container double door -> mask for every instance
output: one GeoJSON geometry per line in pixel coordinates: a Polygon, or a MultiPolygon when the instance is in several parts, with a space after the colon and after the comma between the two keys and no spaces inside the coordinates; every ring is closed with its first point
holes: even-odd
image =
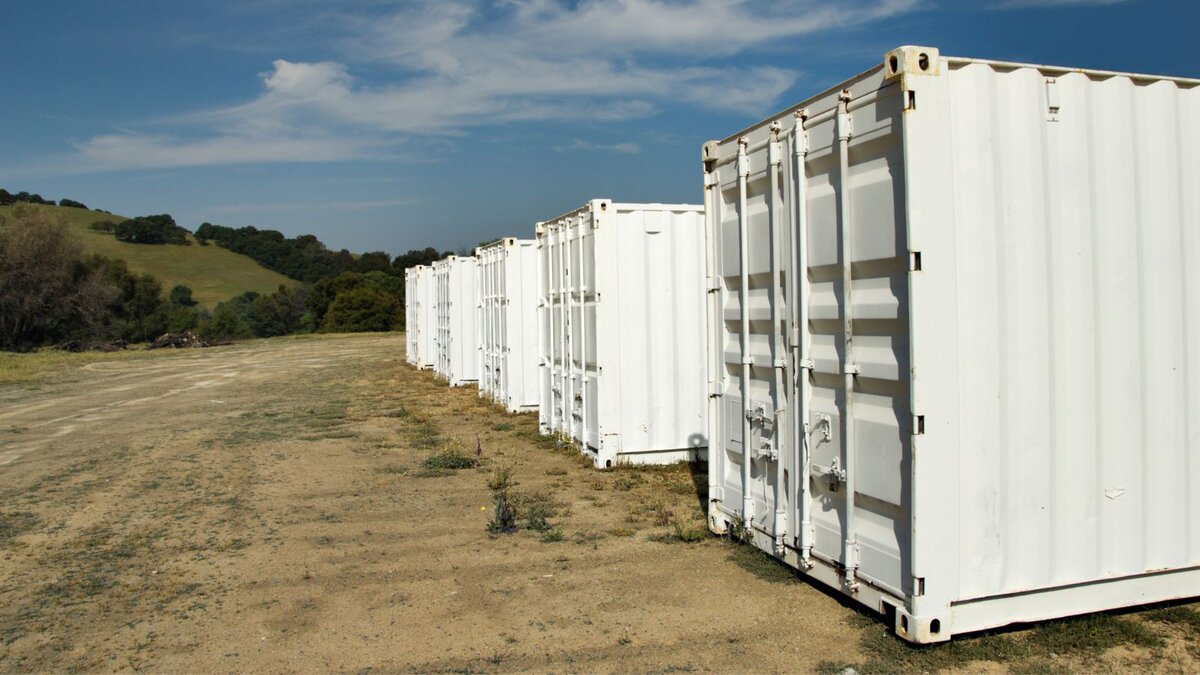
{"type": "Polygon", "coordinates": [[[707,146],[706,197],[710,267],[709,302],[711,447],[722,455],[709,458],[713,529],[744,527],[757,544],[800,568],[819,567],[855,592],[860,583],[901,599],[913,592],[910,576],[910,435],[913,431],[909,390],[908,289],[910,262],[905,239],[901,95],[897,88],[861,81],[859,90],[826,97],[820,107],[801,111],[776,125],[763,125],[738,138],[707,146]]]}
{"type": "Polygon", "coordinates": [[[480,333],[480,363],[479,382],[480,396],[486,395],[498,401],[504,392],[508,391],[507,380],[509,376],[507,352],[505,346],[509,344],[505,316],[505,307],[507,300],[504,248],[498,247],[480,249],[477,254],[480,307],[479,327],[480,333]]]}
{"type": "Polygon", "coordinates": [[[597,334],[601,328],[596,324],[599,295],[596,289],[595,258],[595,234],[590,213],[584,212],[548,226],[542,240],[542,288],[541,315],[544,370],[542,408],[543,425],[593,449],[600,449],[598,381],[600,375],[597,334]]]}

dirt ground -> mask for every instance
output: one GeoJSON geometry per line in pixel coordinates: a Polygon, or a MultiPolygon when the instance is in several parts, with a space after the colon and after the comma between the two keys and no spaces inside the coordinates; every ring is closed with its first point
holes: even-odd
{"type": "Polygon", "coordinates": [[[893,638],[873,615],[849,608],[751,549],[703,534],[704,467],[596,472],[537,434],[535,415],[511,415],[479,398],[473,387],[454,390],[404,363],[402,334],[277,339],[135,359],[80,362],[34,382],[0,387],[0,671],[18,671],[679,671],[915,671],[1200,670],[1200,614],[1191,605],[1091,617],[956,641],[946,648],[914,649],[893,638]],[[499,476],[508,470],[519,531],[489,535],[499,476]]]}

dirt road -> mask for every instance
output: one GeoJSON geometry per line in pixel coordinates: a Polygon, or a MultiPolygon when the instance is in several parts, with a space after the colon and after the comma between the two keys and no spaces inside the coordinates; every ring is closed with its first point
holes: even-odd
{"type": "Polygon", "coordinates": [[[701,535],[704,478],[687,468],[595,472],[537,436],[534,417],[509,415],[478,398],[474,388],[453,390],[404,364],[402,334],[269,340],[138,360],[103,361],[56,374],[36,384],[0,388],[0,671],[129,670],[177,671],[835,671],[848,664],[867,670],[1128,668],[1195,670],[1200,614],[1186,606],[1126,616],[1103,616],[957,642],[948,648],[914,650],[887,635],[883,625],[801,581],[753,550],[701,535]],[[496,474],[508,469],[520,531],[489,536],[496,474]],[[474,458],[478,443],[480,465],[454,470],[444,458],[474,458]]]}

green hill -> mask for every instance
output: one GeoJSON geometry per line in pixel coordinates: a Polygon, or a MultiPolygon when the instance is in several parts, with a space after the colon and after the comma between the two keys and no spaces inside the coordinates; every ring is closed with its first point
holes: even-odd
{"type": "MultiPolygon", "coordinates": [[[[216,245],[200,246],[189,235],[191,246],[134,244],[119,241],[111,234],[98,233],[88,229],[91,223],[105,219],[120,222],[124,217],[82,209],[52,206],[32,206],[59,214],[82,242],[87,252],[125,260],[132,271],[151,274],[162,283],[165,291],[180,283],[193,289],[193,298],[202,305],[211,309],[217,303],[250,290],[265,294],[272,292],[280,285],[294,287],[300,283],[261,266],[249,257],[226,250],[216,245]]],[[[9,217],[14,207],[0,205],[0,216],[9,217]]]]}

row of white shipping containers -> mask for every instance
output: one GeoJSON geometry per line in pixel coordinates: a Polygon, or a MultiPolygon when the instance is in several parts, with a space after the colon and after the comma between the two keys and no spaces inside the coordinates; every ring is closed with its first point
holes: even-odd
{"type": "Polygon", "coordinates": [[[620,463],[663,463],[696,458],[707,445],[705,352],[705,246],[703,208],[694,205],[624,204],[600,198],[571,213],[538,224],[541,287],[540,318],[541,389],[539,419],[543,434],[560,434],[576,442],[599,468],[620,463]]]}
{"type": "Polygon", "coordinates": [[[436,329],[434,372],[455,387],[476,381],[478,377],[477,302],[476,258],[451,255],[434,263],[436,329]]]}
{"type": "Polygon", "coordinates": [[[479,372],[479,394],[505,406],[509,412],[537,410],[539,402],[539,375],[537,321],[538,287],[538,260],[536,240],[507,237],[476,249],[478,294],[479,372]]]}
{"type": "Polygon", "coordinates": [[[422,369],[433,367],[435,360],[434,337],[436,333],[435,296],[435,287],[432,267],[423,265],[405,269],[406,349],[406,362],[422,369]]]}
{"type": "Polygon", "coordinates": [[[901,637],[928,643],[988,627],[1200,595],[1200,81],[941,57],[934,48],[904,47],[888,54],[881,65],[704,149],[708,251],[715,291],[710,296],[710,525],[715,532],[745,528],[752,540],[808,577],[890,616],[901,637]]]}

